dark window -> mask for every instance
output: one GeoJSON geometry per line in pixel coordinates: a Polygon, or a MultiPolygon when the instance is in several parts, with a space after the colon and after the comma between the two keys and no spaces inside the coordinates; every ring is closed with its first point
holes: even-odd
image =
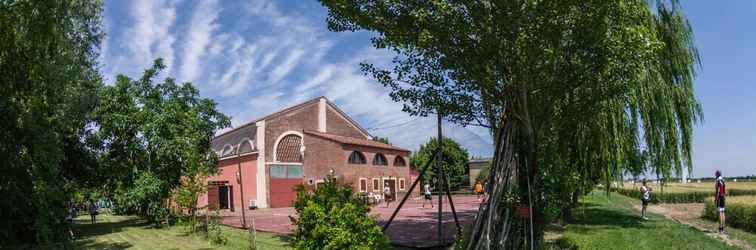
{"type": "Polygon", "coordinates": [[[379,191],[381,190],[379,184],[379,179],[373,179],[373,190],[375,191],[379,191]]]}
{"type": "Polygon", "coordinates": [[[221,155],[221,157],[225,157],[230,156],[235,152],[233,152],[234,150],[233,146],[229,145],[225,145],[223,149],[221,155]]]}
{"type": "Polygon", "coordinates": [[[379,153],[376,153],[373,159],[373,165],[385,166],[388,165],[386,158],[383,154],[379,153]]]}
{"type": "Polygon", "coordinates": [[[360,186],[359,188],[360,192],[367,192],[367,180],[365,179],[360,179],[360,186]]]}
{"type": "Polygon", "coordinates": [[[353,151],[350,155],[348,161],[348,163],[353,164],[366,164],[366,160],[364,155],[361,153],[357,151],[353,151]]]}
{"type": "Polygon", "coordinates": [[[240,144],[238,149],[240,154],[243,154],[252,152],[254,149],[254,148],[251,141],[249,140],[243,140],[240,144]]]}
{"type": "Polygon", "coordinates": [[[397,167],[402,167],[406,166],[406,164],[403,158],[404,157],[398,156],[397,155],[394,162],[394,166],[397,167]]]}
{"type": "Polygon", "coordinates": [[[400,190],[404,190],[405,188],[405,180],[403,179],[399,179],[399,188],[400,190]]]}

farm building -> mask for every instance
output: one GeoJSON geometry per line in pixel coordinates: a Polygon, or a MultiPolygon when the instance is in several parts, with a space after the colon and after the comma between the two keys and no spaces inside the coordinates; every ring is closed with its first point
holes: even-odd
{"type": "Polygon", "coordinates": [[[213,149],[219,156],[219,173],[209,178],[211,187],[207,194],[200,198],[200,206],[210,203],[222,209],[236,210],[244,208],[289,207],[297,195],[293,189],[297,184],[304,184],[307,189],[314,189],[328,175],[334,175],[339,182],[351,184],[355,191],[366,193],[380,193],[387,184],[393,193],[404,194],[415,177],[410,175],[409,150],[374,141],[370,134],[333,103],[323,96],[273,113],[240,126],[215,137],[212,144],[213,149]]]}

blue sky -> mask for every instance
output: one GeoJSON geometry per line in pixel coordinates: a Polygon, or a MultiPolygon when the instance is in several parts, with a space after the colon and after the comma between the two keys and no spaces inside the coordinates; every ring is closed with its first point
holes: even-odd
{"type": "MultiPolygon", "coordinates": [[[[333,101],[376,136],[389,137],[393,144],[414,150],[436,133],[434,119],[409,117],[401,111],[401,104],[393,103],[384,88],[361,73],[357,64],[364,61],[384,65],[390,63],[392,55],[385,51],[375,50],[369,43],[370,33],[334,33],[328,31],[325,22],[326,10],[315,1],[229,1],[147,0],[121,1],[105,0],[105,25],[107,36],[102,45],[102,72],[110,83],[118,73],[136,77],[158,57],[164,58],[169,68],[163,73],[182,82],[189,81],[199,87],[202,95],[215,99],[221,111],[231,116],[234,127],[289,105],[323,95],[333,101]]],[[[696,128],[694,146],[694,176],[709,176],[717,168],[729,175],[756,174],[756,133],[753,129],[756,118],[756,83],[756,45],[756,1],[737,1],[685,1],[683,5],[693,26],[698,46],[702,55],[703,65],[695,84],[696,92],[704,106],[705,122],[696,128]]],[[[458,141],[474,155],[491,155],[492,141],[487,131],[481,128],[445,125],[445,133],[458,141]]]]}

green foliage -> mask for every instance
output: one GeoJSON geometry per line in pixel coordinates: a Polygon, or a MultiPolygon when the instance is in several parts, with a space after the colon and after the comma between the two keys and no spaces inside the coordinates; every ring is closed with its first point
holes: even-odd
{"type": "Polygon", "coordinates": [[[77,179],[88,180],[88,170],[91,166],[90,150],[80,141],[81,136],[87,134],[86,124],[90,122],[89,111],[98,102],[96,93],[101,84],[97,69],[98,46],[103,35],[101,28],[102,3],[98,1],[68,1],[15,0],[0,2],[0,87],[0,159],[2,163],[0,179],[0,241],[3,245],[24,242],[35,242],[43,246],[68,241],[64,220],[66,210],[64,205],[72,196],[77,179]]]}
{"type": "Polygon", "coordinates": [[[220,210],[215,210],[214,214],[210,218],[210,220],[207,226],[207,233],[206,235],[212,244],[221,245],[225,245],[229,239],[225,234],[222,229],[222,224],[221,219],[220,210]]]}
{"type": "Polygon", "coordinates": [[[349,185],[339,185],[334,177],[327,177],[323,185],[319,185],[313,193],[307,193],[303,185],[297,186],[297,199],[294,206],[299,216],[294,234],[294,247],[298,249],[385,249],[389,247],[389,243],[373,218],[368,215],[369,209],[366,202],[355,195],[349,185]]]}
{"type": "Polygon", "coordinates": [[[516,187],[517,199],[533,208],[535,226],[533,248],[541,248],[544,213],[549,209],[571,205],[576,194],[585,193],[598,184],[620,179],[625,172],[637,173],[645,159],[654,172],[665,178],[691,167],[692,126],[702,117],[702,110],[693,92],[695,68],[699,60],[691,29],[676,0],[664,1],[388,1],[320,0],[329,9],[328,28],[334,31],[370,31],[374,47],[396,52],[393,68],[384,69],[368,63],[361,64],[363,71],[391,90],[390,97],[404,104],[404,110],[412,115],[424,116],[439,112],[448,120],[463,125],[478,125],[490,128],[495,148],[489,183],[493,187],[489,206],[480,211],[473,228],[470,248],[496,248],[489,239],[505,238],[509,241],[518,241],[517,228],[508,229],[508,209],[497,210],[500,197],[516,187]],[[644,159],[641,144],[648,153],[644,159]]]}
{"type": "Polygon", "coordinates": [[[390,144],[388,137],[381,137],[375,136],[377,137],[373,137],[373,141],[382,142],[380,143],[390,144]]]}
{"type": "MultiPolygon", "coordinates": [[[[99,128],[96,133],[92,135],[91,140],[101,142],[99,160],[101,169],[107,170],[99,174],[103,177],[103,187],[114,190],[121,211],[140,214],[148,217],[154,222],[165,213],[164,202],[182,183],[182,176],[195,177],[208,175],[217,172],[217,158],[210,149],[211,140],[217,130],[226,127],[230,124],[229,118],[216,110],[216,103],[209,99],[200,97],[198,90],[190,83],[176,84],[172,78],[166,78],[160,83],[155,82],[161,70],[166,67],[159,58],[151,69],[146,70],[142,78],[134,80],[122,75],[118,76],[115,85],[104,87],[100,93],[103,102],[94,110],[94,116],[99,128]]],[[[192,197],[203,190],[195,185],[203,180],[194,179],[190,188],[183,190],[189,192],[186,202],[191,203],[192,197]]]]}
{"type": "MultiPolygon", "coordinates": [[[[452,190],[457,190],[461,185],[466,184],[465,173],[467,167],[469,156],[468,151],[455,141],[447,137],[443,137],[443,154],[442,165],[444,173],[449,179],[449,185],[452,190]]],[[[428,162],[435,159],[429,159],[438,148],[438,139],[432,138],[425,144],[420,146],[418,151],[410,156],[411,167],[416,168],[424,165],[428,162]]],[[[435,185],[437,176],[437,166],[433,165],[428,165],[428,169],[422,179],[435,185]]]]}
{"type": "MultiPolygon", "coordinates": [[[[756,234],[756,196],[750,197],[750,202],[733,202],[729,200],[730,196],[726,197],[726,225],[742,229],[756,234]]],[[[703,218],[719,222],[719,212],[714,202],[714,198],[707,198],[704,203],[705,203],[703,218]]]]}

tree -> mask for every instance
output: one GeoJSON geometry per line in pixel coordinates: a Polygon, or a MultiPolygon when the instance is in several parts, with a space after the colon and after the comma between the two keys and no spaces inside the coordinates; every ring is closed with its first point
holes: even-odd
{"type": "MultiPolygon", "coordinates": [[[[467,150],[455,141],[447,137],[443,137],[443,158],[442,163],[444,173],[449,179],[449,186],[451,190],[456,190],[465,183],[466,185],[465,175],[469,157],[467,150]]],[[[410,157],[411,165],[414,168],[421,166],[425,166],[426,162],[432,161],[431,157],[438,147],[438,142],[437,138],[432,138],[425,144],[420,146],[420,149],[410,157]]],[[[437,178],[437,166],[434,164],[430,164],[423,177],[423,181],[432,183],[435,187],[437,178]]]]}
{"type": "MultiPolygon", "coordinates": [[[[172,191],[181,185],[183,177],[207,176],[217,172],[217,157],[210,148],[212,138],[217,130],[229,126],[230,122],[228,117],[216,110],[216,103],[210,99],[202,98],[191,83],[176,84],[172,78],[165,78],[160,84],[154,81],[164,67],[161,59],[157,59],[153,67],[145,71],[141,79],[134,80],[122,75],[118,76],[115,85],[104,87],[100,93],[103,102],[94,110],[95,120],[100,127],[91,139],[101,142],[100,166],[106,170],[104,186],[111,190],[115,190],[115,198],[122,212],[136,213],[145,216],[153,221],[159,221],[166,212],[165,200],[169,197],[172,191]]],[[[201,189],[189,188],[194,191],[201,189]]]]}
{"type": "Polygon", "coordinates": [[[642,144],[648,149],[651,166],[664,177],[691,167],[692,125],[702,117],[700,105],[695,98],[692,84],[699,59],[690,27],[676,0],[651,2],[645,1],[398,1],[378,0],[368,1],[320,0],[328,9],[328,28],[338,32],[364,30],[371,31],[373,45],[380,49],[388,49],[398,54],[391,69],[382,69],[368,63],[361,64],[362,70],[391,90],[390,97],[404,104],[404,110],[412,115],[440,114],[448,120],[463,125],[477,125],[490,128],[495,146],[487,190],[492,196],[481,208],[471,231],[468,249],[509,248],[543,248],[543,229],[549,204],[561,206],[579,190],[588,190],[596,184],[621,178],[624,169],[635,164],[642,144]],[[528,220],[517,219],[512,216],[514,207],[529,209],[528,220]]]}
{"type": "Polygon", "coordinates": [[[85,175],[90,166],[90,152],[79,139],[89,131],[85,127],[90,121],[89,112],[97,101],[96,93],[101,84],[100,78],[96,69],[99,43],[103,35],[101,28],[102,3],[98,1],[51,1],[17,0],[0,2],[0,101],[0,160],[3,164],[0,168],[0,241],[5,245],[35,242],[43,246],[68,240],[65,233],[66,227],[63,220],[66,212],[65,204],[72,196],[72,187],[76,186],[76,179],[85,175]]]}
{"type": "Polygon", "coordinates": [[[376,224],[375,219],[368,214],[369,208],[367,202],[353,193],[350,185],[339,184],[333,176],[327,176],[323,184],[317,187],[312,193],[308,193],[303,185],[296,186],[297,198],[294,204],[295,209],[299,217],[296,223],[297,228],[294,232],[294,248],[299,249],[389,249],[389,242],[384,235],[380,227],[376,224]]]}
{"type": "Polygon", "coordinates": [[[373,141],[379,142],[387,144],[390,144],[388,137],[379,137],[375,136],[377,137],[373,137],[373,141]]]}

